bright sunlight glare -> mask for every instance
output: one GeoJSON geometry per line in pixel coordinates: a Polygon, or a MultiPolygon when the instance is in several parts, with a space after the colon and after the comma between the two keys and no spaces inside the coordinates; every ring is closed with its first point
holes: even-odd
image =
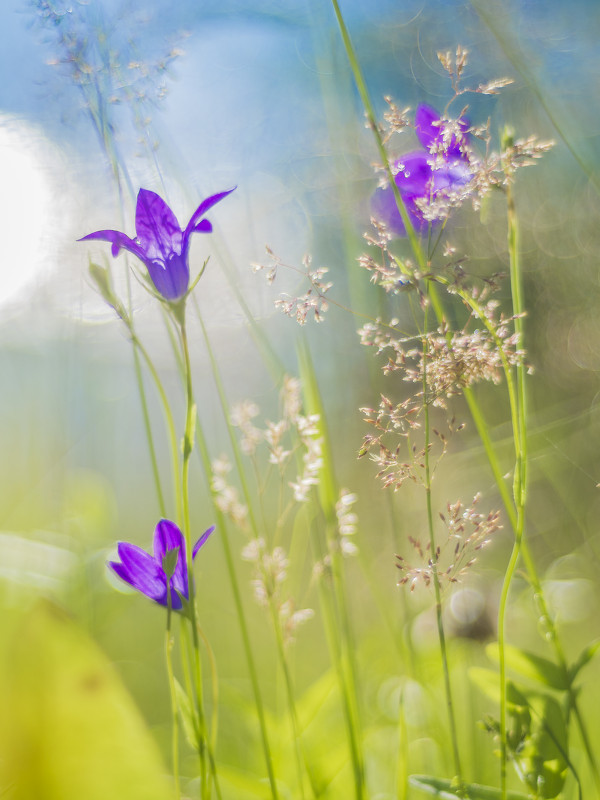
{"type": "Polygon", "coordinates": [[[53,198],[50,177],[44,161],[44,140],[36,131],[25,123],[7,115],[1,115],[0,120],[0,170],[1,182],[0,205],[0,232],[2,244],[2,256],[0,260],[0,305],[19,297],[27,285],[47,272],[49,251],[48,242],[52,238],[53,198]]]}

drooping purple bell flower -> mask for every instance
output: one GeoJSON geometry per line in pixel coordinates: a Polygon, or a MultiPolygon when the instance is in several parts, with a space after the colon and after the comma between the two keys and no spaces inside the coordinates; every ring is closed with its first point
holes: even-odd
{"type": "MultiPolygon", "coordinates": [[[[464,146],[468,141],[469,122],[462,118],[458,123],[458,134],[448,134],[440,124],[441,116],[431,107],[423,104],[418,106],[415,116],[415,133],[424,149],[410,152],[396,160],[392,165],[396,182],[412,225],[419,234],[425,232],[429,223],[420,204],[430,204],[443,195],[447,196],[464,188],[471,181],[472,171],[464,146]]],[[[376,189],[371,201],[372,216],[384,223],[389,232],[398,237],[407,235],[391,186],[376,189]]]]}
{"type": "Polygon", "coordinates": [[[117,256],[121,248],[128,250],[145,264],[149,275],[157,291],[165,300],[174,302],[180,299],[186,293],[189,283],[188,249],[191,235],[195,232],[211,233],[212,227],[211,222],[203,218],[207,211],[230,193],[233,189],[210,196],[200,204],[190,219],[185,229],[182,230],[172,210],[158,194],[146,189],[140,189],[137,197],[136,212],[136,238],[132,239],[122,232],[111,230],[101,230],[82,237],[79,241],[92,240],[109,241],[112,245],[111,250],[113,257],[117,256]]]}
{"type": "MultiPolygon", "coordinates": [[[[154,529],[153,556],[134,544],[119,541],[118,550],[120,561],[108,562],[108,566],[124,581],[160,605],[167,606],[167,577],[164,558],[172,551],[177,550],[175,565],[170,581],[171,608],[179,611],[183,605],[182,598],[189,600],[188,573],[185,541],[182,533],[175,523],[163,518],[154,529]]],[[[213,526],[204,532],[193,548],[193,559],[214,530],[213,526]]]]}

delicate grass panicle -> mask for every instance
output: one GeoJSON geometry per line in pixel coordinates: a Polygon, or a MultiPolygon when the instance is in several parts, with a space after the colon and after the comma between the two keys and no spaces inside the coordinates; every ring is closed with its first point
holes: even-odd
{"type": "Polygon", "coordinates": [[[500,529],[500,512],[496,511],[485,514],[478,512],[476,507],[481,495],[476,495],[470,506],[465,507],[460,500],[453,504],[448,503],[446,515],[440,511],[439,516],[446,529],[446,538],[431,552],[430,543],[423,544],[417,539],[409,535],[408,540],[424,566],[415,567],[408,563],[404,557],[397,555],[397,567],[402,574],[398,582],[400,586],[407,584],[412,592],[420,580],[428,587],[432,583],[434,565],[440,579],[451,584],[461,581],[476,561],[476,554],[491,542],[494,533],[500,529]]]}
{"type": "Polygon", "coordinates": [[[311,316],[315,322],[321,322],[329,307],[329,303],[325,296],[333,284],[322,279],[329,272],[328,268],[322,267],[311,269],[311,256],[306,255],[303,260],[303,269],[286,264],[272,251],[270,247],[266,246],[266,251],[271,263],[270,267],[255,262],[252,266],[253,272],[266,271],[267,284],[272,284],[277,276],[278,268],[284,268],[300,274],[308,281],[309,287],[304,294],[294,297],[283,293],[275,302],[275,307],[291,318],[295,318],[299,325],[304,326],[311,316]]]}
{"type": "Polygon", "coordinates": [[[270,603],[274,604],[284,643],[289,644],[294,640],[297,627],[314,617],[314,611],[309,608],[296,609],[294,599],[283,596],[283,590],[287,575],[289,562],[282,547],[276,547],[269,553],[264,538],[251,540],[242,551],[242,558],[254,565],[255,573],[252,583],[254,598],[259,605],[267,608],[270,603]]]}

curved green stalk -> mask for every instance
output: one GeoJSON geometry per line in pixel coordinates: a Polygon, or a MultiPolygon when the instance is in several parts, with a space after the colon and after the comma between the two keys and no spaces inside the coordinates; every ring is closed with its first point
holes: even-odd
{"type": "MultiPolygon", "coordinates": [[[[598,792],[600,793],[600,778],[589,736],[577,699],[577,692],[570,679],[568,665],[556,626],[547,606],[543,589],[526,537],[521,537],[520,552],[540,615],[540,620],[554,649],[557,661],[564,674],[571,707],[575,716],[586,754],[598,792]]],[[[517,513],[490,437],[487,425],[471,389],[465,387],[464,394],[479,437],[482,443],[507,515],[515,536],[519,522],[517,513]]]]}
{"type": "MultiPolygon", "coordinates": [[[[181,482],[179,463],[179,451],[176,432],[173,417],[167,396],[157,371],[148,353],[133,330],[131,330],[132,341],[142,355],[153,379],[162,404],[168,431],[171,453],[171,457],[174,481],[174,489],[176,513],[176,520],[178,525],[182,524],[183,511],[182,506],[182,498],[180,490],[181,482]]],[[[162,515],[165,516],[165,511],[161,508],[162,515]]]]}
{"type": "MultiPolygon", "coordinates": [[[[213,508],[223,547],[238,620],[258,717],[261,737],[271,792],[273,800],[279,800],[280,795],[277,786],[273,764],[273,759],[270,746],[264,707],[248,630],[239,583],[235,569],[235,565],[227,529],[227,523],[225,517],[216,504],[213,497],[213,508]]],[[[212,480],[212,471],[208,449],[201,427],[196,425],[196,437],[207,480],[210,484],[212,480]]]]}
{"type": "MultiPolygon", "coordinates": [[[[222,798],[214,754],[216,743],[218,693],[217,687],[218,683],[213,653],[208,642],[198,627],[199,634],[202,638],[208,654],[211,668],[211,675],[213,687],[213,707],[212,724],[210,732],[206,731],[204,717],[200,717],[196,707],[193,721],[196,740],[195,745],[199,751],[205,744],[216,793],[218,800],[222,800],[222,798]]],[[[182,617],[180,645],[181,645],[181,656],[187,695],[190,699],[194,697],[194,692],[189,661],[193,650],[188,631],[188,617],[182,617]]]]}
{"type": "Polygon", "coordinates": [[[179,772],[179,735],[178,708],[174,674],[172,660],[172,655],[173,639],[171,635],[172,610],[170,581],[167,587],[167,622],[165,642],[165,651],[172,715],[172,763],[175,787],[175,796],[176,800],[180,800],[181,794],[179,772]]]}
{"type": "Polygon", "coordinates": [[[427,337],[428,309],[426,305],[424,313],[423,335],[423,371],[422,384],[424,415],[424,452],[426,504],[431,568],[432,572],[435,598],[436,620],[441,655],[446,703],[450,730],[454,768],[461,797],[464,793],[464,784],[458,742],[458,738],[452,693],[446,640],[443,622],[441,590],[440,581],[437,566],[437,551],[434,532],[432,498],[432,478],[430,464],[430,446],[431,442],[430,415],[430,406],[427,379],[427,364],[428,356],[427,337]]]}
{"type": "Polygon", "coordinates": [[[139,392],[145,431],[148,444],[154,482],[161,516],[166,517],[166,508],[161,484],[160,471],[159,471],[151,424],[143,381],[139,356],[135,343],[133,349],[135,374],[139,392]]]}
{"type": "Polygon", "coordinates": [[[194,429],[196,414],[193,393],[191,365],[185,318],[185,310],[182,306],[179,322],[179,326],[184,364],[186,411],[181,479],[182,495],[183,530],[186,548],[189,600],[188,611],[192,637],[193,652],[192,657],[194,682],[196,691],[197,712],[202,734],[202,741],[199,751],[201,776],[202,798],[208,797],[209,785],[206,752],[207,737],[204,708],[201,661],[197,623],[193,574],[193,550],[191,530],[189,498],[189,469],[194,440],[194,429]]]}
{"type": "MultiPolygon", "coordinates": [[[[515,539],[503,582],[498,613],[498,636],[500,671],[500,729],[501,751],[501,797],[505,800],[507,795],[506,769],[507,763],[507,690],[505,644],[505,625],[508,596],[520,554],[524,530],[525,520],[527,465],[527,407],[526,403],[525,366],[522,362],[516,366],[517,380],[517,398],[511,394],[510,402],[513,419],[513,438],[515,450],[515,465],[513,483],[513,496],[516,513],[515,539]]],[[[510,178],[506,187],[508,243],[511,287],[515,331],[518,337],[518,345],[523,345],[522,302],[522,284],[519,254],[517,220],[510,178]]]]}
{"type": "MultiPolygon", "coordinates": [[[[268,735],[263,703],[246,620],[232,552],[227,531],[227,525],[224,515],[216,503],[211,489],[212,479],[212,468],[207,444],[203,432],[200,418],[196,411],[194,423],[189,425],[194,432],[194,437],[203,467],[213,505],[213,510],[223,547],[242,638],[242,640],[259,720],[259,725],[270,787],[273,800],[280,800],[276,781],[268,735]]],[[[176,362],[187,388],[188,382],[185,354],[182,358],[170,325],[167,321],[167,326],[176,362]]]]}

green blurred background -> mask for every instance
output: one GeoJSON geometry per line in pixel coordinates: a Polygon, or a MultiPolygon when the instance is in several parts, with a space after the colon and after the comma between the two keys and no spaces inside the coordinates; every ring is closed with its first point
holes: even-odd
{"type": "MultiPolygon", "coordinates": [[[[301,330],[271,305],[281,291],[305,291],[297,276],[282,272],[272,288],[249,270],[268,244],[287,262],[297,265],[308,250],[315,265],[329,266],[334,299],[366,314],[393,313],[359,268],[376,158],[330,6],[325,2],[149,2],[142,9],[116,0],[5,3],[0,11],[3,83],[0,93],[0,161],[2,173],[0,308],[0,641],[9,663],[26,614],[40,597],[50,598],[73,615],[113,662],[168,760],[169,709],[163,660],[164,614],[108,576],[106,564],[120,538],[148,547],[158,514],[129,342],[118,321],[95,293],[87,274],[88,255],[109,258],[74,241],[100,227],[133,231],[133,193],[141,185],[167,196],[181,222],[207,194],[237,185],[237,191],[212,213],[216,234],[193,241],[192,269],[210,253],[210,265],[196,293],[232,403],[250,396],[272,420],[277,412],[277,387],[264,355],[270,347],[289,373],[297,374],[295,342],[301,334],[309,344],[323,395],[339,483],[358,493],[360,558],[346,563],[364,703],[370,776],[381,798],[394,796],[398,691],[404,691],[411,772],[449,773],[447,743],[437,721],[444,712],[430,593],[397,589],[393,553],[407,553],[406,536],[423,534],[422,497],[407,488],[392,496],[383,492],[368,461],[355,459],[365,429],[358,407],[376,404],[379,391],[406,392],[399,378],[382,378],[374,360],[358,343],[356,318],[333,307],[322,325],[301,330]],[[90,61],[104,138],[73,59],[74,51],[90,61]],[[125,220],[121,222],[118,193],[106,154],[106,141],[128,176],[123,182],[125,220]],[[248,323],[244,305],[258,323],[261,341],[248,323]]],[[[401,107],[426,102],[441,108],[451,96],[435,53],[461,44],[470,50],[467,85],[509,75],[515,82],[497,97],[468,96],[472,122],[490,120],[493,134],[509,123],[518,135],[555,139],[556,147],[540,163],[519,173],[516,194],[522,233],[529,360],[535,369],[531,382],[531,479],[527,534],[568,649],[573,655],[600,634],[598,611],[598,460],[600,117],[598,102],[600,9],[596,2],[406,2],[353,0],[341,5],[379,113],[389,93],[401,107]]],[[[235,614],[217,535],[197,562],[201,622],[215,652],[221,684],[219,758],[243,775],[262,775],[262,764],[235,614]]],[[[457,600],[447,610],[468,769],[474,780],[494,782],[497,768],[488,736],[474,725],[490,704],[468,684],[466,668],[488,663],[481,644],[493,635],[499,588],[512,543],[507,524],[471,572],[463,602],[481,611],[470,621],[457,600]]],[[[318,616],[301,629],[292,653],[298,694],[321,709],[309,737],[333,796],[341,796],[342,735],[323,630],[318,616]],[[341,742],[339,754],[322,752],[329,741],[341,742]]],[[[449,237],[477,275],[506,270],[505,217],[500,198],[478,214],[465,206],[450,222],[449,237]]],[[[501,505],[476,434],[469,425],[455,440],[436,480],[437,507],[482,492],[484,510],[501,505]]],[[[271,635],[251,595],[249,566],[238,563],[272,727],[287,726],[271,635]]],[[[134,285],[137,328],[160,368],[181,430],[184,409],[166,335],[152,301],[134,285]]],[[[191,332],[197,400],[214,458],[229,447],[201,333],[191,332]]],[[[513,586],[509,641],[545,653],[528,584],[519,576],[513,586]]],[[[317,606],[306,545],[289,531],[291,585],[299,605],[317,606]]],[[[496,441],[505,442],[505,470],[512,469],[507,407],[501,387],[478,390],[496,441]]],[[[192,523],[200,531],[212,523],[208,492],[198,463],[192,474],[192,523]]],[[[150,411],[167,486],[169,461],[158,401],[149,387],[150,411]]],[[[584,708],[600,703],[598,667],[585,672],[584,708]]],[[[590,717],[593,741],[600,744],[600,723],[590,717]]],[[[230,797],[256,796],[240,784],[230,797]]],[[[123,263],[113,270],[123,292],[123,263]]],[[[469,422],[466,409],[455,403],[456,416],[469,422]]],[[[415,146],[409,133],[398,152],[415,146]]]]}

